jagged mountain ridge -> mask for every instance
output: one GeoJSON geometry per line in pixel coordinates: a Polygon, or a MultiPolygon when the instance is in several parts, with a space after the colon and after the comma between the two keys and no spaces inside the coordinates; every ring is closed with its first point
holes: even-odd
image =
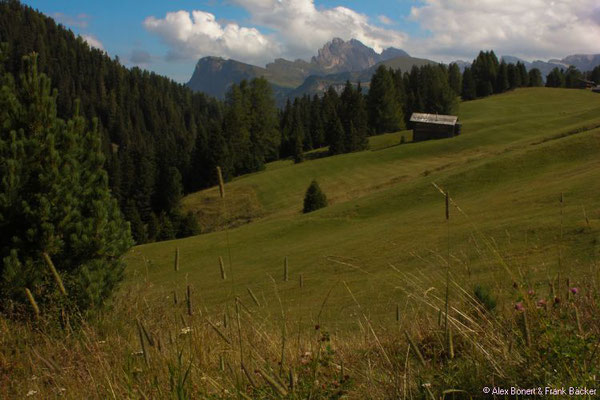
{"type": "Polygon", "coordinates": [[[411,57],[404,50],[393,48],[386,49],[380,54],[356,39],[345,41],[336,37],[318,50],[318,54],[312,58],[310,62],[299,59],[292,61],[279,58],[268,64],[264,68],[234,60],[226,60],[220,57],[204,57],[199,60],[192,76],[187,86],[196,91],[201,91],[219,98],[223,98],[231,84],[238,83],[242,80],[262,76],[272,84],[279,103],[304,83],[307,78],[314,76],[328,77],[334,81],[339,79],[336,74],[357,73],[367,71],[380,63],[400,58],[404,60],[404,64],[411,64],[411,57]]]}

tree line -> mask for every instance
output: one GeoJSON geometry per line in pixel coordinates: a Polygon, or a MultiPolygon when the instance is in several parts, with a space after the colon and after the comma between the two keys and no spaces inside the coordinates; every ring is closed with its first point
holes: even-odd
{"type": "Polygon", "coordinates": [[[459,83],[454,82],[455,78],[453,66],[437,65],[414,66],[408,73],[392,69],[382,65],[377,68],[370,81],[368,92],[364,91],[360,82],[355,85],[348,81],[339,92],[333,85],[322,95],[305,96],[292,100],[288,100],[280,116],[281,143],[280,158],[291,157],[297,162],[302,161],[304,152],[329,145],[329,154],[338,154],[362,150],[368,147],[368,136],[389,132],[394,132],[407,128],[412,112],[424,112],[444,114],[456,113],[458,108],[459,83]]]}

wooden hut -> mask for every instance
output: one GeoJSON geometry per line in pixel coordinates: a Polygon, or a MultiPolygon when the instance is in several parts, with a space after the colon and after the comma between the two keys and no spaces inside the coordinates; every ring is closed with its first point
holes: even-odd
{"type": "Polygon", "coordinates": [[[427,140],[449,138],[459,135],[461,130],[461,125],[458,121],[458,116],[418,113],[413,113],[410,120],[413,131],[413,141],[417,142],[427,140]]]}

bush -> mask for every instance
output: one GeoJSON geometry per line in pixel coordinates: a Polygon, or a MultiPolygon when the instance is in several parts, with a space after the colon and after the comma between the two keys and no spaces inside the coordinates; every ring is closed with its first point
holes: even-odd
{"type": "Polygon", "coordinates": [[[316,180],[313,180],[307,190],[305,195],[304,202],[303,213],[311,212],[327,206],[327,199],[325,195],[321,190],[316,180]]]}

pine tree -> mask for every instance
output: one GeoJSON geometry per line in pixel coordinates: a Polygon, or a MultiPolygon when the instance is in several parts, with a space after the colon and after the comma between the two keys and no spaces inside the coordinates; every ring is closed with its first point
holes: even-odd
{"type": "Polygon", "coordinates": [[[346,153],[345,142],[345,134],[344,129],[340,120],[336,113],[334,113],[329,122],[327,128],[329,139],[328,138],[329,146],[329,153],[332,155],[346,153]]]}
{"type": "Polygon", "coordinates": [[[456,96],[460,96],[462,89],[462,78],[459,67],[456,63],[452,63],[449,67],[448,72],[448,82],[450,86],[454,92],[456,96]]]}
{"type": "Polygon", "coordinates": [[[327,200],[326,196],[322,191],[319,185],[316,180],[313,180],[309,186],[307,190],[304,198],[303,213],[308,213],[319,209],[327,206],[327,200]]]}
{"type": "Polygon", "coordinates": [[[536,68],[532,68],[528,73],[529,77],[528,79],[530,88],[531,87],[538,87],[543,86],[542,76],[540,70],[536,68]]]}
{"type": "Polygon", "coordinates": [[[526,87],[529,86],[529,76],[526,67],[524,63],[519,61],[518,63],[517,61],[517,69],[520,76],[520,82],[522,87],[526,87]]]}
{"type": "Polygon", "coordinates": [[[124,265],[119,258],[132,243],[128,224],[123,220],[117,204],[110,194],[107,175],[103,168],[104,161],[99,133],[95,125],[89,131],[85,121],[79,114],[76,102],[74,116],[66,122],[57,118],[57,92],[50,89],[50,80],[43,74],[38,73],[36,55],[24,59],[27,67],[17,87],[13,79],[6,77],[0,95],[0,103],[4,112],[0,112],[0,175],[2,179],[0,190],[0,297],[5,308],[10,300],[20,304],[26,301],[23,295],[24,288],[31,289],[41,307],[49,306],[57,292],[41,254],[46,253],[52,258],[67,290],[69,303],[82,311],[101,304],[121,279],[124,265]]]}
{"type": "Polygon", "coordinates": [[[559,88],[565,86],[565,77],[564,72],[563,70],[556,67],[547,75],[546,80],[546,87],[555,87],[559,88]]]}
{"type": "Polygon", "coordinates": [[[564,77],[565,87],[568,88],[581,88],[581,80],[583,79],[583,75],[575,66],[570,66],[565,73],[564,77]]]}
{"type": "Polygon", "coordinates": [[[367,102],[367,106],[369,123],[375,133],[394,132],[400,130],[404,127],[404,119],[401,106],[398,101],[395,91],[395,87],[392,75],[386,66],[381,65],[376,71],[371,79],[369,94],[367,102]]]}
{"type": "Polygon", "coordinates": [[[502,93],[506,91],[510,88],[510,85],[508,75],[508,69],[507,64],[503,61],[502,61],[499,66],[497,78],[496,91],[495,89],[496,93],[502,93]]]}
{"type": "Polygon", "coordinates": [[[463,73],[463,84],[461,96],[463,100],[467,101],[468,100],[472,100],[477,97],[476,88],[476,83],[470,68],[466,67],[463,73]]]}

